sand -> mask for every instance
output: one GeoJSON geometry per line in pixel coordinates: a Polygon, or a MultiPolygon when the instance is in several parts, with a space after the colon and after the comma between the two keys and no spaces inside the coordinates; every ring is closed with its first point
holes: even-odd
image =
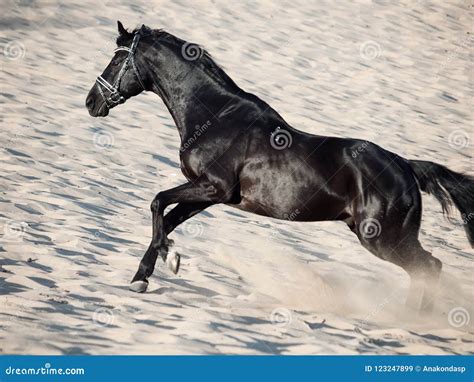
{"type": "Polygon", "coordinates": [[[292,126],[311,133],[368,139],[405,157],[436,161],[458,171],[473,173],[472,148],[472,5],[466,1],[279,1],[275,2],[179,1],[41,1],[3,0],[1,30],[0,231],[0,352],[20,354],[473,354],[473,255],[459,219],[454,223],[443,219],[439,203],[425,195],[421,242],[445,263],[436,309],[430,316],[419,316],[404,309],[409,277],[400,269],[369,254],[343,223],[291,223],[252,215],[224,206],[215,206],[179,227],[171,236],[183,258],[180,274],[175,275],[159,262],[146,295],[129,292],[128,286],[151,236],[150,202],[157,192],[184,182],[179,166],[179,136],[163,103],[155,94],[143,94],[114,109],[106,119],[92,119],[83,105],[88,91],[112,56],[118,18],[129,28],[143,24],[164,29],[188,41],[201,43],[240,86],[269,102],[292,126]]]}

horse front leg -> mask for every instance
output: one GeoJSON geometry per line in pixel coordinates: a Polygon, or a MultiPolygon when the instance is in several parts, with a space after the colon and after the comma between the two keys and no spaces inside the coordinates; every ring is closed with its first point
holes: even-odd
{"type": "MultiPolygon", "coordinates": [[[[151,205],[153,225],[153,234],[151,243],[147,251],[141,261],[139,268],[132,281],[130,289],[137,292],[145,292],[148,286],[148,279],[153,273],[158,255],[160,255],[165,261],[171,241],[166,236],[171,232],[181,223],[213,204],[227,201],[226,194],[218,191],[215,187],[205,182],[197,182],[194,184],[188,183],[169,190],[158,193],[151,205]],[[180,203],[164,217],[163,213],[166,207],[175,203],[180,203]]],[[[172,268],[176,273],[179,266],[179,258],[172,268]]]]}
{"type": "MultiPolygon", "coordinates": [[[[161,244],[157,244],[157,238],[153,235],[152,241],[141,261],[137,272],[134,277],[131,284],[130,289],[139,293],[146,291],[148,284],[148,279],[153,273],[158,256],[162,257],[163,261],[167,260],[168,251],[174,241],[167,238],[167,235],[173,231],[177,226],[193,216],[199,213],[212,204],[210,203],[180,203],[165,215],[163,221],[164,235],[161,244]]],[[[170,269],[176,274],[179,269],[179,257],[170,260],[170,269]]],[[[153,218],[154,224],[158,219],[153,218]]]]}

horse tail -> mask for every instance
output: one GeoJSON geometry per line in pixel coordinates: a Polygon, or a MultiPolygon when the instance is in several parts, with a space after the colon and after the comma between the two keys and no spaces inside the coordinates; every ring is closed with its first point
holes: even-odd
{"type": "Polygon", "coordinates": [[[419,182],[420,189],[425,192],[432,195],[441,203],[444,214],[449,216],[452,204],[454,204],[460,212],[468,239],[474,249],[474,177],[465,174],[454,172],[446,167],[429,161],[408,160],[419,182]]]}

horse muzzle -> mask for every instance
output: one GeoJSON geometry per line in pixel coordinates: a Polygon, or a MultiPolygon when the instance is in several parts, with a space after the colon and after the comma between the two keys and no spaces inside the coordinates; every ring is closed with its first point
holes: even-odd
{"type": "Polygon", "coordinates": [[[97,97],[97,95],[92,92],[87,96],[85,104],[87,108],[90,115],[90,116],[95,117],[104,117],[108,115],[109,113],[109,108],[106,102],[102,99],[97,97]]]}

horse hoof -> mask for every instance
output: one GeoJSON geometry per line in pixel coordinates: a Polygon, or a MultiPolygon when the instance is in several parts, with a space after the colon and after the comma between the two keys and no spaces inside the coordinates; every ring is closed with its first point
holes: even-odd
{"type": "Polygon", "coordinates": [[[147,290],[148,284],[148,282],[146,281],[136,281],[131,283],[129,289],[132,291],[139,293],[143,293],[147,290]]]}
{"type": "Polygon", "coordinates": [[[167,261],[169,269],[175,274],[177,274],[179,270],[180,264],[180,256],[178,253],[174,252],[172,252],[172,253],[168,255],[167,261]]]}

